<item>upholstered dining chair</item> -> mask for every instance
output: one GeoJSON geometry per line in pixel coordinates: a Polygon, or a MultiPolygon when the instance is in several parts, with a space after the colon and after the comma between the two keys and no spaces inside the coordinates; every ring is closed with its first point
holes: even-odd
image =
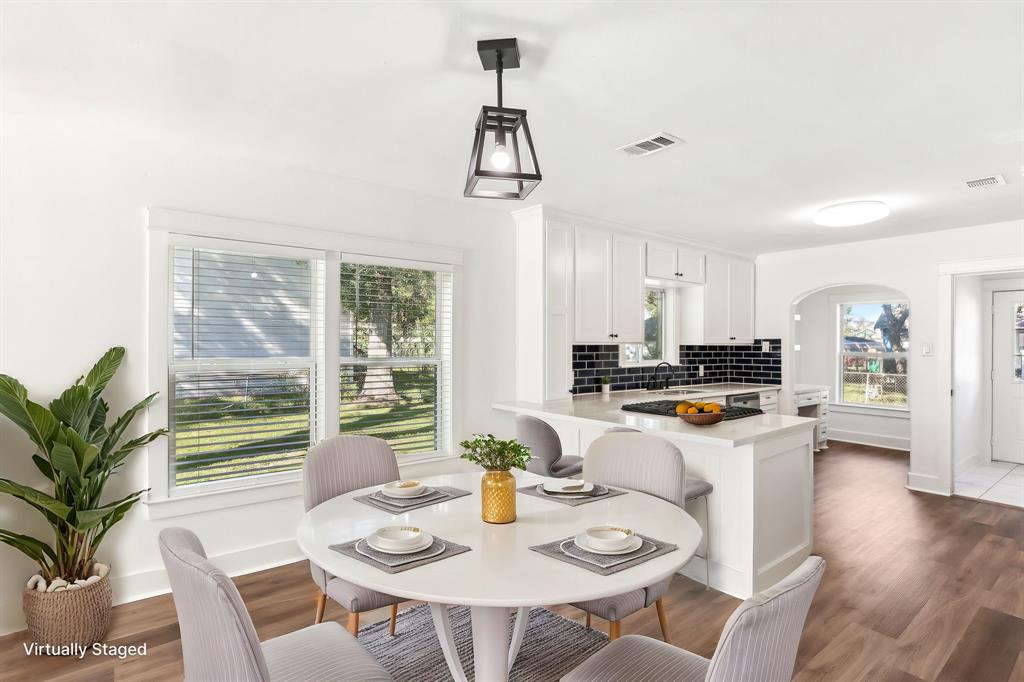
{"type": "Polygon", "coordinates": [[[820,556],[810,556],[792,573],[777,584],[743,602],[732,614],[725,625],[716,650],[710,660],[651,638],[633,635],[626,636],[608,645],[563,678],[561,682],[655,682],[663,680],[679,682],[779,682],[791,680],[798,648],[808,610],[823,576],[826,563],[820,556]]]}
{"type": "MultiPolygon", "coordinates": [[[[584,480],[650,494],[684,508],[685,504],[685,462],[682,454],[676,446],[667,440],[643,433],[613,432],[600,436],[589,447],[584,458],[583,475],[584,480]]],[[[620,636],[622,619],[644,608],[655,605],[664,640],[670,642],[668,622],[662,599],[673,579],[671,575],[656,584],[620,595],[571,604],[587,612],[587,625],[590,626],[591,615],[596,615],[609,621],[609,640],[615,640],[620,636]]]]}
{"type": "Polygon", "coordinates": [[[195,534],[183,528],[166,528],[159,533],[158,544],[168,574],[179,622],[186,680],[198,682],[212,680],[243,682],[305,681],[343,679],[364,682],[385,682],[393,679],[362,646],[337,623],[331,622],[315,625],[260,643],[252,621],[237,589],[229,577],[207,559],[203,546],[195,534]]]}
{"type": "MultiPolygon", "coordinates": [[[[303,465],[303,492],[306,511],[330,499],[358,489],[398,480],[400,476],[396,457],[390,446],[383,439],[356,435],[341,435],[326,439],[309,449],[303,465]]],[[[358,635],[360,613],[391,605],[390,634],[395,635],[397,611],[401,598],[367,589],[326,573],[322,568],[310,562],[312,578],[320,590],[316,602],[315,623],[322,622],[327,596],[338,603],[349,612],[347,624],[350,633],[358,635]]]]}
{"type": "MultiPolygon", "coordinates": [[[[704,541],[704,555],[696,554],[705,561],[705,580],[706,590],[710,588],[710,549],[711,545],[710,534],[711,523],[709,503],[709,497],[714,489],[712,484],[708,481],[687,475],[684,495],[686,503],[699,499],[703,501],[705,518],[704,541]]],[[[617,433],[641,433],[639,429],[623,426],[606,428],[604,434],[617,433]]]]}
{"type": "Polygon", "coordinates": [[[517,439],[530,448],[532,457],[527,466],[529,472],[547,477],[565,478],[580,474],[583,468],[583,458],[578,456],[566,456],[562,454],[561,444],[557,434],[551,426],[542,420],[528,415],[519,415],[516,419],[517,439]]]}

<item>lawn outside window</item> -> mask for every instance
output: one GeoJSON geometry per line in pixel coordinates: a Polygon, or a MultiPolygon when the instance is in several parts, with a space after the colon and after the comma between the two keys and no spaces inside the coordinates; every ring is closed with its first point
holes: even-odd
{"type": "Polygon", "coordinates": [[[909,346],[910,340],[910,306],[905,302],[838,303],[838,403],[845,405],[902,409],[908,409],[909,346]]]}

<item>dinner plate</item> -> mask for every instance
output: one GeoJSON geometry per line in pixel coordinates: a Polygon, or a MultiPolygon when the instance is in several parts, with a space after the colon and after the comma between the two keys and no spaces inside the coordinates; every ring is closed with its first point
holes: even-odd
{"type": "MultiPolygon", "coordinates": [[[[401,566],[412,561],[419,561],[437,556],[443,553],[447,548],[446,543],[438,541],[436,549],[422,557],[411,558],[400,562],[391,561],[384,564],[393,567],[401,566]]],[[[361,544],[367,544],[364,539],[363,543],[358,543],[353,547],[358,554],[365,556],[378,562],[383,563],[378,558],[373,556],[361,548],[361,544]]]]}
{"type": "Polygon", "coordinates": [[[594,484],[591,482],[578,481],[570,479],[566,480],[545,481],[542,485],[544,492],[551,494],[586,494],[594,491],[594,484]],[[575,486],[583,486],[577,489],[563,490],[566,488],[572,488],[575,486]]]}
{"type": "Polygon", "coordinates": [[[409,547],[400,549],[395,549],[383,546],[378,543],[375,533],[368,535],[365,539],[366,544],[372,549],[383,553],[392,554],[409,554],[425,550],[433,543],[434,537],[428,533],[423,532],[423,539],[418,543],[409,547]]]}
{"type": "Polygon", "coordinates": [[[414,488],[401,488],[397,486],[402,482],[398,481],[385,484],[380,491],[383,495],[390,497],[404,499],[420,497],[430,493],[432,489],[421,484],[414,488]]]}
{"type": "Polygon", "coordinates": [[[574,544],[579,548],[585,551],[605,555],[616,555],[627,554],[639,550],[643,545],[643,539],[636,535],[632,535],[629,543],[626,547],[616,550],[603,550],[592,548],[587,542],[587,537],[585,532],[577,535],[574,539],[574,544]]]}

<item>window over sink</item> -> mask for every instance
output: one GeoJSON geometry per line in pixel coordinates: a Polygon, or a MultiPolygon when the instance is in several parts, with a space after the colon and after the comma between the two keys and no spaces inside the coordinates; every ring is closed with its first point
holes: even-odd
{"type": "Polygon", "coordinates": [[[623,344],[620,356],[620,365],[630,365],[654,364],[668,360],[668,348],[668,294],[665,288],[648,287],[644,289],[644,343],[623,344]]]}

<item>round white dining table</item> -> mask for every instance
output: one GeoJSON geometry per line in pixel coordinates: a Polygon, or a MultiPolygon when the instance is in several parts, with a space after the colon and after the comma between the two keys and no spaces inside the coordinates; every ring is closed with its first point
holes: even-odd
{"type": "MultiPolygon", "coordinates": [[[[697,522],[678,506],[651,495],[634,492],[576,506],[517,493],[517,521],[499,525],[482,522],[480,511],[480,473],[461,473],[419,479],[428,486],[456,486],[472,494],[400,514],[392,514],[352,499],[379,489],[377,485],[328,500],[307,512],[298,527],[298,545],[309,560],[333,575],[368,589],[429,603],[439,641],[455,681],[467,680],[452,637],[448,606],[467,605],[471,611],[475,677],[478,682],[504,682],[521,645],[531,607],[586,601],[611,596],[648,586],[672,574],[689,561],[698,547],[703,534],[697,522]],[[613,574],[601,575],[528,549],[574,535],[589,527],[612,523],[677,546],[676,550],[613,574]],[[471,547],[468,552],[392,574],[331,550],[329,546],[367,536],[381,526],[414,525],[442,539],[471,547]],[[516,611],[517,617],[510,641],[508,628],[510,611],[516,611]]],[[[517,471],[517,487],[539,483],[547,479],[517,471]]]]}

